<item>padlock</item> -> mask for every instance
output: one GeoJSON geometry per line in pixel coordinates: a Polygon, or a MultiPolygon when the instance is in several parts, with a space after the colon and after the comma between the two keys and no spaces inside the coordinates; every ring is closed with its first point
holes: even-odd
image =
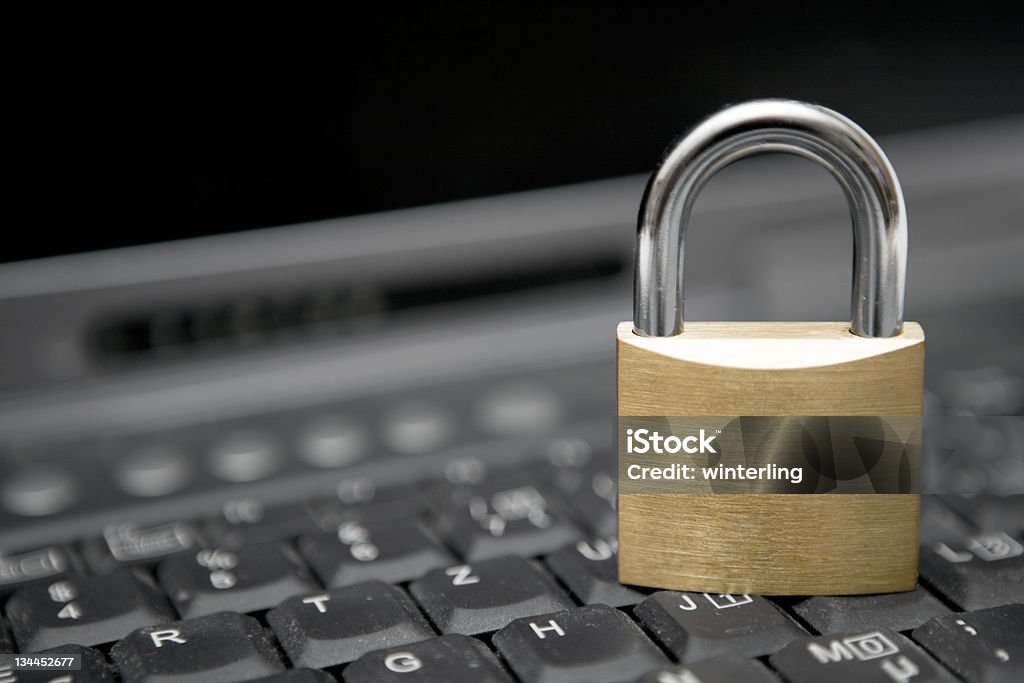
{"type": "MultiPolygon", "coordinates": [[[[617,327],[617,393],[619,422],[640,416],[679,416],[777,420],[782,416],[826,416],[840,420],[862,416],[919,422],[923,404],[924,334],[919,324],[903,321],[907,231],[904,197],[892,166],[876,142],[850,119],[823,107],[789,100],[759,100],[732,106],[708,118],[670,148],[647,185],[638,221],[633,320],[617,327]],[[688,322],[683,326],[683,247],[690,213],[701,187],[721,168],[741,158],[764,152],[794,153],[822,164],[842,186],[850,207],[854,237],[852,321],[848,322],[688,322]]],[[[619,577],[623,583],[689,591],[783,595],[858,594],[911,590],[916,585],[919,523],[919,453],[910,437],[903,443],[900,487],[862,493],[665,492],[627,491],[620,432],[619,577]]]]}

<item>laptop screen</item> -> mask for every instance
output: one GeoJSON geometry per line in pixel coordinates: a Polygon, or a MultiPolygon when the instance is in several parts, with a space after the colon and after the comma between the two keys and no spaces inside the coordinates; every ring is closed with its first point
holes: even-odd
{"type": "Polygon", "coordinates": [[[816,101],[846,113],[875,135],[1024,111],[1019,79],[1024,63],[1016,22],[966,15],[953,27],[926,13],[902,20],[833,10],[848,29],[840,40],[824,27],[830,20],[789,14],[741,23],[726,15],[694,21],[685,8],[665,9],[656,23],[641,10],[573,11],[532,7],[498,13],[447,13],[420,8],[403,15],[309,17],[174,19],[127,34],[112,25],[58,36],[63,66],[45,77],[22,76],[25,96],[19,100],[18,175],[12,196],[34,220],[0,251],[0,260],[9,261],[254,229],[646,172],[671,137],[722,104],[765,95],[816,101]],[[728,25],[730,41],[706,26],[728,25]]]}

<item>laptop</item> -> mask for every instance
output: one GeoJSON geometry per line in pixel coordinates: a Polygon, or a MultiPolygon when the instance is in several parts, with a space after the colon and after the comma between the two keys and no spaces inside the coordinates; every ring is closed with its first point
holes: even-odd
{"type": "MultiPolygon", "coordinates": [[[[634,221],[645,178],[636,176],[324,221],[9,263],[0,268],[0,669],[0,681],[653,681],[1010,681],[1024,676],[1024,282],[1020,194],[1024,181],[1024,118],[1007,117],[897,134],[881,140],[902,180],[911,216],[907,315],[927,330],[926,413],[970,418],[968,428],[925,444],[920,582],[910,594],[795,598],[660,591],[618,583],[616,571],[614,327],[631,315],[634,221]]],[[[700,196],[687,244],[687,315],[702,320],[843,320],[849,310],[850,226],[843,195],[827,173],[800,159],[771,156],[746,160],[719,173],[700,196]]]]}

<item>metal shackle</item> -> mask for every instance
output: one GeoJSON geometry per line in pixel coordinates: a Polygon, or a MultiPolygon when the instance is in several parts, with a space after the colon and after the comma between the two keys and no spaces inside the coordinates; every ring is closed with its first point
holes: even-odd
{"type": "Polygon", "coordinates": [[[638,219],[634,289],[634,333],[649,337],[673,336],[683,333],[683,260],[687,226],[698,193],[715,173],[732,162],[759,153],[788,152],[814,160],[824,166],[841,185],[848,201],[854,231],[854,248],[851,332],[862,337],[889,337],[901,334],[903,319],[907,242],[907,221],[903,193],[892,166],[876,142],[853,121],[827,108],[797,101],[770,99],[752,101],[728,107],[703,121],[672,146],[647,184],[638,219]]]}

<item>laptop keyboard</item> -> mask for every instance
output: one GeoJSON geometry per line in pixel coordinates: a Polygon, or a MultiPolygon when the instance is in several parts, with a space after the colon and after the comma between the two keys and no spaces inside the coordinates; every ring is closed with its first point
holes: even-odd
{"type": "MultiPolygon", "coordinates": [[[[109,520],[92,532],[70,537],[51,523],[33,547],[6,547],[0,558],[0,653],[79,654],[82,669],[68,672],[0,670],[0,683],[31,681],[240,681],[385,683],[422,681],[547,683],[557,681],[687,683],[722,681],[1018,681],[1024,678],[1024,496],[923,496],[920,586],[908,593],[875,596],[787,598],[648,590],[616,581],[615,454],[578,425],[597,411],[580,392],[557,404],[551,395],[531,394],[519,382],[482,408],[468,388],[436,394],[451,400],[413,402],[385,412],[390,431],[371,442],[393,456],[386,470],[354,470],[367,439],[358,421],[310,416],[308,429],[297,436],[287,431],[296,416],[276,415],[243,424],[205,425],[200,433],[213,436],[206,466],[224,491],[215,506],[181,503],[174,518],[109,520]],[[299,496],[263,495],[252,484],[271,474],[327,483],[299,496]],[[452,436],[474,414],[481,433],[452,436]],[[297,443],[298,457],[286,458],[284,443],[297,443]],[[512,443],[527,444],[510,455],[501,449],[512,443]],[[293,459],[307,469],[287,470],[293,459]]],[[[82,490],[80,496],[161,498],[161,479],[195,467],[176,460],[166,436],[134,462],[108,459],[119,494],[82,490]]],[[[26,485],[6,508],[40,505],[37,491],[26,485]]],[[[49,471],[81,489],[85,476],[63,474],[55,463],[49,471]]]]}

